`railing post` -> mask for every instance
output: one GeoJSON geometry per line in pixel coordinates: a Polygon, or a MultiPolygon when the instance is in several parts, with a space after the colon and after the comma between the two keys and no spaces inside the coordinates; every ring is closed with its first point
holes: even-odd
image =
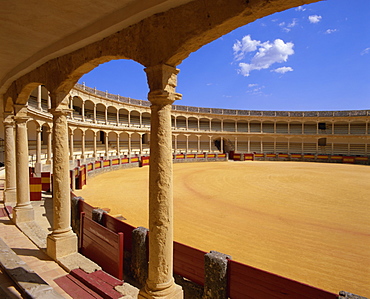
{"type": "Polygon", "coordinates": [[[211,251],[210,253],[205,254],[205,279],[203,299],[228,299],[227,291],[227,287],[228,283],[227,278],[227,273],[228,259],[231,259],[231,256],[215,251],[211,251]]]}
{"type": "Polygon", "coordinates": [[[143,227],[138,227],[132,231],[132,255],[131,268],[132,274],[135,279],[139,284],[140,287],[143,287],[145,285],[148,274],[148,245],[147,241],[148,229],[143,227]]]}

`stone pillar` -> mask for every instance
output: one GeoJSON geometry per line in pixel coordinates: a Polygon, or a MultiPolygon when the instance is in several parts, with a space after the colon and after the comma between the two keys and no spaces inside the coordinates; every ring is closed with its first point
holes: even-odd
{"type": "Polygon", "coordinates": [[[16,173],[15,146],[14,123],[14,114],[4,114],[4,137],[5,171],[5,182],[4,199],[5,205],[10,205],[14,206],[16,202],[16,173]]]}
{"type": "MultiPolygon", "coordinates": [[[[74,159],[73,153],[74,151],[74,132],[71,130],[69,137],[70,137],[69,146],[70,147],[69,152],[69,159],[73,161],[74,159]]],[[[55,134],[54,137],[55,139],[55,134]]]]}
{"type": "Polygon", "coordinates": [[[116,141],[117,139],[116,143],[117,141],[116,155],[119,156],[120,156],[120,135],[121,134],[117,133],[117,137],[116,141]]]}
{"type": "Polygon", "coordinates": [[[131,154],[131,149],[132,151],[131,144],[131,134],[128,134],[128,154],[130,158],[131,154]]]}
{"type": "Polygon", "coordinates": [[[211,251],[210,253],[205,254],[205,279],[203,299],[216,299],[227,298],[227,273],[228,259],[231,259],[231,256],[220,253],[215,251],[211,251]]]}
{"type": "Polygon", "coordinates": [[[41,148],[42,146],[41,141],[41,137],[42,131],[41,127],[38,127],[36,130],[36,160],[35,169],[35,173],[37,176],[41,176],[41,148]]]}
{"type": "Polygon", "coordinates": [[[16,125],[16,173],[17,203],[13,213],[13,219],[16,224],[23,222],[34,221],[34,211],[30,201],[29,175],[28,154],[28,141],[27,128],[26,123],[28,119],[27,114],[27,106],[19,105],[15,105],[18,112],[14,118],[16,125]]]}
{"type": "MultiPolygon", "coordinates": [[[[140,134],[139,143],[139,151],[140,157],[142,154],[143,149],[142,138],[142,134],[140,134]]],[[[171,150],[172,148],[172,140],[171,142],[171,150]]]]}
{"type": "Polygon", "coordinates": [[[93,119],[94,123],[97,123],[96,116],[96,106],[94,103],[93,114],[93,119]]]}
{"type": "Polygon", "coordinates": [[[85,157],[85,139],[86,133],[87,132],[83,131],[82,132],[81,139],[82,137],[81,144],[81,159],[84,159],[85,157]]]}
{"type": "Polygon", "coordinates": [[[51,164],[52,150],[52,135],[51,128],[48,128],[47,131],[47,157],[46,164],[51,164]]]}
{"type": "Polygon", "coordinates": [[[109,135],[106,131],[104,135],[105,139],[105,155],[108,160],[109,154],[109,135]]]}
{"type": "Polygon", "coordinates": [[[188,139],[189,141],[189,135],[185,135],[186,137],[186,152],[190,151],[189,150],[189,144],[188,139]]]}
{"type": "Polygon", "coordinates": [[[201,152],[200,145],[200,141],[201,135],[196,135],[197,137],[197,152],[200,153],[201,152]]]}
{"type": "Polygon", "coordinates": [[[171,130],[171,109],[172,103],[181,97],[175,91],[178,70],[172,66],[164,65],[157,66],[144,69],[147,74],[150,91],[147,97],[151,103],[151,137],[150,148],[151,158],[149,171],[149,255],[148,277],[145,287],[139,292],[139,298],[183,298],[183,292],[180,286],[175,284],[172,273],[173,271],[173,176],[171,130]]]}
{"type": "Polygon", "coordinates": [[[212,136],[209,136],[209,152],[212,152],[212,136]]]}
{"type": "Polygon", "coordinates": [[[95,158],[97,157],[96,144],[96,136],[97,132],[93,132],[94,143],[93,146],[93,157],[95,158]]]}
{"type": "Polygon", "coordinates": [[[107,126],[108,122],[108,110],[109,109],[105,108],[105,123],[107,126]]]}
{"type": "Polygon", "coordinates": [[[69,109],[56,108],[50,110],[53,116],[53,142],[52,146],[53,150],[53,218],[52,233],[47,236],[47,254],[55,260],[57,260],[62,257],[73,253],[77,253],[77,237],[73,232],[71,226],[71,212],[70,189],[69,167],[68,148],[68,132],[67,115],[72,111],[69,109]]]}
{"type": "Polygon", "coordinates": [[[174,152],[176,155],[177,151],[177,135],[175,135],[177,134],[173,135],[174,139],[174,152]]]}
{"type": "Polygon", "coordinates": [[[224,152],[223,146],[224,146],[223,138],[221,135],[220,146],[220,152],[224,153],[222,152],[224,152]]]}
{"type": "Polygon", "coordinates": [[[238,150],[238,140],[236,136],[235,138],[235,142],[234,151],[237,152],[238,150]]]}
{"type": "Polygon", "coordinates": [[[40,110],[42,110],[42,87],[40,84],[37,88],[37,108],[40,110]]]}

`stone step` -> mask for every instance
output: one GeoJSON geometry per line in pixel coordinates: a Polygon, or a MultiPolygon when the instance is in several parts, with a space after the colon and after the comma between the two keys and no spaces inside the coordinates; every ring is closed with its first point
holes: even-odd
{"type": "Polygon", "coordinates": [[[59,294],[46,282],[36,273],[19,257],[15,253],[12,249],[8,247],[6,243],[0,238],[0,265],[1,267],[13,281],[17,285],[19,289],[27,298],[48,299],[59,299],[64,298],[59,294]]]}
{"type": "Polygon", "coordinates": [[[115,299],[121,298],[123,295],[119,292],[115,290],[115,287],[122,286],[124,282],[115,278],[101,270],[96,271],[91,273],[86,272],[81,269],[74,269],[67,275],[63,277],[57,278],[55,281],[61,288],[73,298],[77,299],[78,298],[90,299],[94,298],[115,299]]]}

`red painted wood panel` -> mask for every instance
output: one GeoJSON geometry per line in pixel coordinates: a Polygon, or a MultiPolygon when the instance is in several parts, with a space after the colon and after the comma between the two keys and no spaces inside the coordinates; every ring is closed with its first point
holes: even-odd
{"type": "Polygon", "coordinates": [[[182,276],[200,285],[204,285],[204,255],[207,253],[205,252],[177,242],[174,242],[174,273],[182,276]]]}
{"type": "Polygon", "coordinates": [[[75,269],[70,272],[71,275],[75,277],[79,280],[87,285],[91,289],[97,293],[104,298],[108,298],[117,299],[122,297],[122,294],[121,294],[112,288],[112,286],[107,283],[103,280],[98,279],[98,278],[87,273],[80,269],[75,269]]]}
{"type": "Polygon", "coordinates": [[[76,278],[71,275],[66,275],[68,276],[63,276],[58,278],[54,280],[63,290],[73,298],[94,299],[103,299],[103,297],[97,294],[97,293],[90,289],[81,282],[76,278]]]}
{"type": "Polygon", "coordinates": [[[123,233],[116,233],[108,229],[94,221],[86,217],[84,213],[81,213],[81,253],[101,266],[103,270],[121,280],[123,279],[123,233]]]}
{"type": "Polygon", "coordinates": [[[124,246],[124,250],[130,252],[132,251],[132,232],[136,227],[130,225],[118,219],[107,214],[103,214],[103,225],[107,228],[116,233],[121,232],[124,234],[125,239],[124,246]]]}
{"type": "Polygon", "coordinates": [[[229,297],[233,299],[260,298],[289,298],[294,299],[298,298],[303,299],[333,299],[337,298],[337,295],[329,292],[306,285],[302,283],[278,276],[274,274],[251,267],[231,260],[229,260],[228,266],[229,284],[228,293],[229,297]]]}

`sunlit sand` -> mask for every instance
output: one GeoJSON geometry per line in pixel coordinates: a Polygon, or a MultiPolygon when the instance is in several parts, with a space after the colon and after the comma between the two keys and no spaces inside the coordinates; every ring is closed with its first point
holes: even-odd
{"type": "MultiPolygon", "coordinates": [[[[175,240],[206,251],[215,250],[229,254],[235,260],[336,293],[342,290],[370,297],[370,166],[295,162],[230,162],[174,164],[174,198],[175,240]]],[[[131,225],[148,227],[148,167],[109,172],[90,179],[84,189],[75,192],[91,204],[102,208],[109,207],[112,215],[121,213],[131,225]]]]}

